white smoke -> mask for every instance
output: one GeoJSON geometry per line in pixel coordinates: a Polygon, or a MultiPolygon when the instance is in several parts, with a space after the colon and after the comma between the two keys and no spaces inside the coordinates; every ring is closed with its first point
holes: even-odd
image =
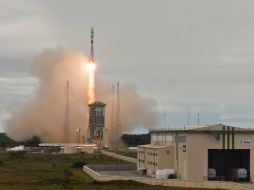
{"type": "MultiPolygon", "coordinates": [[[[74,50],[66,50],[58,48],[53,50],[46,50],[35,57],[31,69],[31,74],[38,78],[40,82],[37,92],[33,100],[13,114],[7,123],[6,131],[8,136],[16,140],[26,140],[36,135],[46,142],[63,142],[64,115],[66,102],[66,81],[70,82],[70,111],[69,115],[70,125],[69,124],[71,141],[75,142],[77,128],[81,128],[82,138],[86,136],[88,114],[87,97],[87,78],[86,65],[87,59],[80,51],[74,50]]],[[[150,128],[156,126],[156,102],[152,99],[142,97],[134,86],[130,85],[122,85],[120,89],[121,121],[123,132],[130,132],[137,127],[143,127],[150,128]]],[[[96,98],[106,103],[106,126],[110,131],[111,121],[111,101],[112,95],[111,91],[112,85],[105,82],[96,81],[96,98]]]]}

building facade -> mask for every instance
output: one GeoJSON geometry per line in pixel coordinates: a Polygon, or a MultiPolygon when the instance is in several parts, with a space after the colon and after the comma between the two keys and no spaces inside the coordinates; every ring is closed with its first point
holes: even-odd
{"type": "Polygon", "coordinates": [[[199,180],[204,180],[208,179],[208,170],[211,168],[216,171],[216,180],[232,180],[233,175],[230,171],[238,168],[242,168],[246,169],[248,177],[246,180],[253,181],[252,177],[254,174],[254,155],[253,151],[254,147],[254,130],[236,127],[221,125],[223,124],[217,124],[215,125],[211,125],[187,128],[185,127],[165,130],[151,130],[151,144],[149,145],[139,147],[138,156],[138,170],[143,172],[150,176],[154,176],[154,175],[158,169],[174,169],[178,179],[199,180]],[[155,151],[164,150],[170,150],[169,157],[157,155],[157,165],[163,165],[163,167],[152,168],[145,162],[142,160],[149,160],[153,158],[153,155],[149,154],[143,154],[143,152],[147,152],[152,148],[157,150],[155,151]]]}
{"type": "Polygon", "coordinates": [[[144,146],[139,146],[138,154],[137,161],[138,159],[137,166],[138,169],[141,174],[146,174],[154,177],[157,170],[159,170],[167,168],[174,168],[174,152],[173,147],[167,146],[160,146],[146,145],[142,145],[144,146]]]}

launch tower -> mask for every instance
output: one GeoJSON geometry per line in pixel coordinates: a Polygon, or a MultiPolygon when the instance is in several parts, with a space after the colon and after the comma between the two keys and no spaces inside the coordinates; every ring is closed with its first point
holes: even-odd
{"type": "Polygon", "coordinates": [[[105,134],[105,108],[106,104],[105,103],[96,101],[88,105],[89,107],[89,115],[88,134],[88,142],[91,143],[97,144],[97,145],[102,147],[105,134]]]}

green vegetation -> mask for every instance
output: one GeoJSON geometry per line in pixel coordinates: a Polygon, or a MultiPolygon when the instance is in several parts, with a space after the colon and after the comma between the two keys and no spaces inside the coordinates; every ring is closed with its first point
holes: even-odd
{"type": "Polygon", "coordinates": [[[8,137],[5,133],[0,133],[0,147],[13,147],[19,145],[21,145],[33,147],[37,147],[41,142],[40,138],[35,136],[30,139],[26,141],[21,142],[17,142],[8,137]]]}
{"type": "Polygon", "coordinates": [[[15,152],[10,152],[9,157],[9,158],[14,160],[21,159],[25,159],[26,157],[27,152],[23,151],[19,151],[15,152]]]}
{"type": "Polygon", "coordinates": [[[146,144],[150,144],[150,142],[151,134],[149,133],[147,134],[125,134],[122,136],[122,140],[129,146],[136,146],[146,144]]]}
{"type": "Polygon", "coordinates": [[[30,139],[26,141],[20,142],[18,143],[23,145],[25,145],[23,146],[34,147],[38,147],[41,142],[40,138],[36,136],[35,136],[30,139]]]}
{"type": "Polygon", "coordinates": [[[133,151],[114,151],[114,153],[125,156],[135,158],[137,158],[137,152],[133,151]]]}
{"type": "Polygon", "coordinates": [[[81,168],[85,165],[87,164],[84,160],[79,158],[79,159],[74,160],[72,166],[74,168],[81,168]]]}
{"type": "Polygon", "coordinates": [[[0,174],[0,190],[61,190],[65,189],[82,190],[116,190],[120,189],[125,190],[131,189],[148,190],[195,190],[191,188],[174,188],[155,186],[151,186],[130,181],[115,181],[104,183],[94,181],[90,176],[83,172],[81,168],[72,167],[78,161],[83,161],[88,164],[127,164],[127,163],[98,153],[93,155],[82,154],[78,155],[44,154],[20,153],[16,154],[10,153],[0,153],[0,174]]]}
{"type": "Polygon", "coordinates": [[[7,136],[6,135],[5,133],[0,133],[0,147],[8,147],[17,146],[17,143],[11,139],[7,136]]]}

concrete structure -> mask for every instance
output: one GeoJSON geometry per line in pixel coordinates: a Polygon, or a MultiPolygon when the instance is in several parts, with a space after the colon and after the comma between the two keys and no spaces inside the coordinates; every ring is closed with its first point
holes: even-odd
{"type": "Polygon", "coordinates": [[[79,146],[77,147],[76,148],[76,152],[78,153],[83,152],[89,154],[93,154],[96,150],[97,152],[97,146],[85,146],[81,147],[83,146],[79,146]]]}
{"type": "Polygon", "coordinates": [[[141,145],[143,146],[139,146],[138,154],[137,161],[138,159],[137,165],[138,171],[142,174],[148,174],[146,175],[151,176],[155,177],[155,174],[157,170],[159,170],[167,168],[174,168],[174,151],[173,147],[167,146],[147,145],[141,145]]]}
{"type": "Polygon", "coordinates": [[[91,143],[97,144],[97,146],[102,147],[105,143],[106,130],[105,127],[105,106],[107,105],[102,102],[97,102],[99,101],[95,102],[94,102],[88,105],[89,107],[89,114],[88,133],[88,142],[91,143]]]}
{"type": "Polygon", "coordinates": [[[90,154],[94,153],[95,150],[97,150],[97,145],[95,144],[91,144],[67,143],[42,143],[38,145],[43,148],[44,148],[44,152],[57,152],[66,154],[70,154],[82,152],[90,154]]]}
{"type": "Polygon", "coordinates": [[[254,188],[252,185],[247,185],[236,183],[229,182],[209,181],[186,180],[173,179],[169,180],[158,179],[147,177],[125,176],[127,175],[105,175],[95,171],[91,168],[87,166],[83,166],[83,171],[90,175],[93,179],[97,181],[104,182],[116,180],[130,180],[134,181],[151,185],[156,185],[174,187],[183,187],[196,188],[194,189],[201,188],[217,189],[238,190],[253,190],[254,188]]]}
{"type": "Polygon", "coordinates": [[[229,171],[235,168],[245,168],[248,173],[248,179],[253,182],[252,176],[254,175],[254,130],[236,127],[221,125],[223,124],[218,124],[214,125],[210,125],[195,127],[188,127],[176,128],[157,130],[151,130],[151,145],[139,146],[138,157],[138,171],[145,172],[150,176],[154,176],[157,169],[163,169],[168,168],[175,169],[176,173],[178,179],[191,180],[206,180],[208,175],[208,169],[213,167],[216,171],[216,180],[233,180],[229,171]]]}
{"type": "Polygon", "coordinates": [[[67,146],[63,147],[60,147],[60,152],[66,154],[72,154],[76,153],[76,147],[72,146],[67,146]]]}

